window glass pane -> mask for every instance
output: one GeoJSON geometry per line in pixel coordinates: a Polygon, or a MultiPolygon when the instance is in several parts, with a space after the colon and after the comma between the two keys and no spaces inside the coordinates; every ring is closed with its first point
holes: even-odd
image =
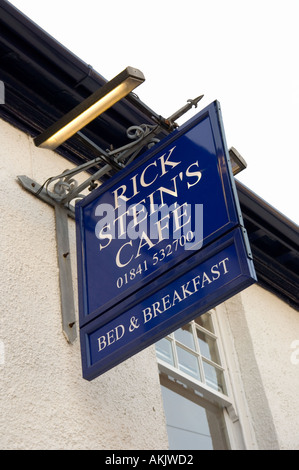
{"type": "Polygon", "coordinates": [[[162,360],[172,365],[174,365],[173,354],[172,349],[171,342],[165,338],[163,338],[163,339],[157,342],[155,346],[156,346],[156,352],[158,357],[162,360]]]}
{"type": "Polygon", "coordinates": [[[163,379],[161,387],[164,407],[165,411],[170,450],[224,450],[228,449],[225,427],[223,416],[221,411],[218,407],[209,405],[205,400],[199,398],[189,390],[172,383],[167,379],[163,379]]]}
{"type": "Polygon", "coordinates": [[[177,346],[178,361],[179,365],[179,369],[188,374],[200,380],[202,380],[201,379],[197,357],[192,354],[179,346],[177,346]]]}
{"type": "Polygon", "coordinates": [[[207,313],[202,315],[201,316],[196,318],[195,321],[198,325],[214,333],[213,323],[212,322],[211,315],[207,313]]]}
{"type": "Polygon", "coordinates": [[[209,364],[204,361],[203,362],[203,366],[207,385],[222,393],[226,394],[226,389],[224,379],[223,372],[210,364],[209,364]]]}
{"type": "Polygon", "coordinates": [[[179,341],[189,348],[194,349],[194,340],[192,332],[191,326],[192,325],[188,324],[186,325],[174,332],[175,339],[179,341]]]}
{"type": "Polygon", "coordinates": [[[220,364],[220,362],[216,340],[203,332],[201,330],[197,329],[197,336],[201,355],[202,355],[207,358],[218,364],[220,364]]]}

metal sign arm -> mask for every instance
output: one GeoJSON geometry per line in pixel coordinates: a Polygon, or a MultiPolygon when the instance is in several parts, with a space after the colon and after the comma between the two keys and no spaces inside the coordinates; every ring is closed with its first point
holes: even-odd
{"type": "Polygon", "coordinates": [[[18,179],[23,188],[30,192],[44,202],[52,206],[55,210],[56,235],[58,264],[59,270],[59,277],[61,296],[61,305],[62,327],[63,332],[68,342],[72,344],[77,337],[77,333],[75,325],[76,321],[72,277],[70,253],[68,225],[68,217],[74,218],[74,212],[68,208],[57,203],[52,193],[47,192],[45,188],[26,176],[18,176],[18,179]]]}

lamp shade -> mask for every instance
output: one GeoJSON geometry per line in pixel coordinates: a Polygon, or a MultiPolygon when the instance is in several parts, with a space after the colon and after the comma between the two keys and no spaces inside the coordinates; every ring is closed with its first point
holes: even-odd
{"type": "Polygon", "coordinates": [[[243,170],[247,168],[247,164],[246,162],[239,152],[233,147],[232,146],[229,150],[229,155],[233,173],[234,176],[241,172],[243,170]]]}

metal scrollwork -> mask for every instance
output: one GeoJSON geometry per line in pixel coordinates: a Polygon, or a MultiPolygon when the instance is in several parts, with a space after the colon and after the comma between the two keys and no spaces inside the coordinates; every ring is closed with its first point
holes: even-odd
{"type": "MultiPolygon", "coordinates": [[[[157,136],[161,130],[161,125],[159,123],[154,125],[144,124],[131,126],[127,130],[127,138],[132,141],[119,148],[104,151],[100,148],[86,136],[82,132],[78,132],[81,138],[99,156],[71,170],[67,170],[58,176],[49,178],[40,188],[36,193],[37,196],[43,191],[56,202],[74,211],[74,208],[69,205],[70,201],[85,197],[81,192],[88,188],[91,191],[97,187],[98,183],[103,176],[122,169],[133,161],[138,155],[146,150],[151,148],[160,141],[157,136]],[[93,175],[80,184],[74,179],[75,175],[91,168],[98,165],[93,175]],[[54,185],[53,190],[49,189],[54,185]]],[[[188,100],[186,105],[164,121],[167,122],[170,131],[177,127],[175,120],[179,118],[193,106],[197,107],[197,103],[202,99],[202,95],[193,100],[188,100]]]]}

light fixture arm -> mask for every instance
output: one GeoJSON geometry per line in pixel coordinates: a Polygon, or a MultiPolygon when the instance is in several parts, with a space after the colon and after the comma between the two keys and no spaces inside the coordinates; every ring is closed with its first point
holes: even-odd
{"type": "MultiPolygon", "coordinates": [[[[80,131],[78,133],[79,137],[84,141],[86,145],[92,147],[92,150],[100,154],[99,156],[87,163],[83,164],[72,170],[68,170],[60,175],[49,179],[45,184],[47,189],[50,184],[57,180],[54,189],[54,193],[51,193],[53,198],[62,205],[69,205],[70,201],[75,199],[85,197],[80,193],[88,187],[92,190],[97,186],[96,181],[100,179],[106,173],[114,170],[119,171],[133,161],[146,146],[149,148],[159,141],[156,136],[161,130],[161,124],[151,125],[143,124],[139,126],[132,126],[127,129],[127,137],[134,141],[119,148],[108,151],[104,151],[100,148],[80,131]],[[87,170],[104,160],[106,164],[92,175],[86,181],[79,185],[72,178],[74,175],[87,170]]],[[[178,126],[175,121],[194,106],[197,107],[198,102],[205,96],[201,95],[193,100],[188,100],[186,105],[173,114],[166,120],[172,129],[178,126]]]]}
{"type": "MultiPolygon", "coordinates": [[[[153,145],[160,140],[155,136],[162,131],[162,125],[160,123],[153,125],[148,125],[144,124],[137,126],[132,126],[127,129],[127,138],[133,141],[119,148],[105,151],[99,147],[92,141],[81,131],[77,132],[78,138],[82,140],[87,147],[91,148],[94,154],[99,154],[95,158],[71,170],[67,170],[57,176],[51,177],[47,180],[34,192],[37,196],[43,192],[45,196],[53,199],[57,203],[71,211],[74,212],[74,206],[69,205],[71,201],[84,197],[82,193],[86,188],[94,189],[97,185],[96,181],[100,180],[105,174],[121,170],[136,158],[142,150],[153,145]],[[93,167],[103,162],[106,164],[97,170],[80,185],[73,177],[80,173],[89,170],[93,167]],[[50,186],[54,184],[53,190],[50,191],[50,186]]],[[[174,129],[178,126],[175,121],[194,106],[197,107],[198,102],[205,96],[201,95],[193,100],[188,100],[186,105],[181,108],[164,121],[169,124],[169,130],[174,129]]],[[[36,143],[44,138],[40,137],[36,143]]]]}
{"type": "MultiPolygon", "coordinates": [[[[70,205],[71,201],[85,197],[82,192],[88,188],[92,190],[96,188],[100,179],[106,174],[116,172],[122,169],[130,163],[147,147],[149,148],[160,140],[155,136],[160,133],[162,129],[160,124],[151,125],[143,124],[139,126],[132,126],[127,129],[127,138],[133,141],[119,148],[105,151],[99,147],[79,130],[77,134],[87,147],[90,147],[94,154],[99,154],[94,159],[82,164],[71,170],[67,170],[56,176],[48,178],[37,190],[34,183],[35,190],[34,192],[37,197],[43,192],[43,196],[50,198],[56,203],[74,213],[74,206],[70,205]],[[93,174],[80,184],[73,177],[104,162],[105,164],[93,172],[93,174]],[[52,190],[49,188],[54,185],[52,190]]],[[[197,107],[198,102],[203,98],[203,94],[193,100],[188,100],[186,105],[173,114],[166,120],[169,124],[170,128],[174,129],[177,125],[175,121],[194,106],[197,107]]],[[[232,147],[229,152],[233,167],[234,174],[246,167],[246,163],[237,151],[232,147]]]]}
{"type": "Polygon", "coordinates": [[[111,80],[106,83],[87,98],[53,124],[34,139],[35,145],[43,148],[54,149],[62,144],[76,133],[127,95],[140,84],[144,82],[145,78],[141,71],[132,67],[128,67],[111,80]]]}

